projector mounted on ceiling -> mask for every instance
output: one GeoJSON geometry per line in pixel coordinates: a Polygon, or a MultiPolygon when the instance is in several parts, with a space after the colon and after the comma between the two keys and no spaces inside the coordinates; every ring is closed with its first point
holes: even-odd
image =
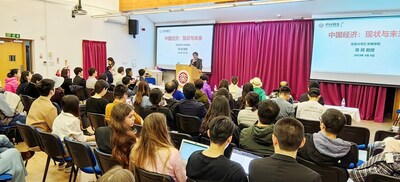
{"type": "Polygon", "coordinates": [[[87,15],[87,11],[82,9],[82,7],[81,0],[79,0],[79,3],[72,8],[72,18],[75,18],[76,15],[87,15]]]}

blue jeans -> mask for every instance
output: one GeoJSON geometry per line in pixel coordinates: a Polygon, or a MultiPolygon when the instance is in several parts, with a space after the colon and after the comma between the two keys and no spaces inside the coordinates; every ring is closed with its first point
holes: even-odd
{"type": "Polygon", "coordinates": [[[0,135],[0,154],[6,150],[10,148],[14,148],[14,146],[10,141],[7,136],[3,135],[0,135]]]}
{"type": "MultiPolygon", "coordinates": [[[[8,125],[11,126],[15,126],[17,121],[19,121],[21,123],[26,124],[26,116],[24,115],[19,114],[19,115],[14,116],[8,125]]],[[[1,128],[1,123],[0,126],[1,128]]]]}

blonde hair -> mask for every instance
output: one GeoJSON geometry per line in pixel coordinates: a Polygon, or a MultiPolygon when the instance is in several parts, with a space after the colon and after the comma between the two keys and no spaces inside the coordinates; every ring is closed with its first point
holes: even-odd
{"type": "Polygon", "coordinates": [[[132,172],[126,169],[123,169],[122,166],[118,165],[117,165],[113,167],[99,178],[97,181],[98,182],[127,182],[127,181],[131,182],[135,182],[135,180],[134,176],[132,172]]]}

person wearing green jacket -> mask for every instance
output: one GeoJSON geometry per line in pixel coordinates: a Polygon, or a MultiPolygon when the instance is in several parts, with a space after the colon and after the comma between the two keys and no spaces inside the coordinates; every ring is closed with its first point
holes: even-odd
{"type": "Polygon", "coordinates": [[[254,77],[254,78],[250,80],[250,82],[253,86],[254,90],[254,92],[256,92],[259,96],[260,101],[264,101],[264,100],[268,99],[266,92],[260,87],[262,87],[262,83],[260,78],[256,77],[254,77]]]}

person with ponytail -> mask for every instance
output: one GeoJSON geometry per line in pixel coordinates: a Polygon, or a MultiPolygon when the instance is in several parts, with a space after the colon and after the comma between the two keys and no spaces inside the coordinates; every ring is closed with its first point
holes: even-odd
{"type": "Polygon", "coordinates": [[[23,71],[21,74],[20,83],[18,87],[17,86],[16,94],[18,95],[22,94],[25,88],[26,88],[30,81],[32,76],[31,72],[27,71],[23,71]]]}
{"type": "Polygon", "coordinates": [[[9,73],[7,75],[8,78],[5,79],[5,82],[4,91],[13,92],[11,93],[16,93],[18,86],[18,78],[22,77],[20,72],[19,69],[11,69],[9,73]]]}
{"type": "Polygon", "coordinates": [[[168,175],[174,178],[174,181],[179,182],[186,182],[186,171],[183,164],[179,151],[174,147],[171,141],[170,135],[168,131],[166,118],[164,114],[160,113],[152,113],[145,118],[138,141],[135,145],[131,151],[129,159],[130,163],[129,164],[130,171],[134,171],[134,167],[157,173],[168,175]]]}
{"type": "MultiPolygon", "coordinates": [[[[150,90],[149,86],[147,82],[140,81],[138,85],[138,89],[136,95],[132,98],[132,102],[134,107],[140,107],[145,108],[152,105],[149,99],[150,94],[150,90]]],[[[138,113],[141,114],[143,113],[138,113]]]]}

